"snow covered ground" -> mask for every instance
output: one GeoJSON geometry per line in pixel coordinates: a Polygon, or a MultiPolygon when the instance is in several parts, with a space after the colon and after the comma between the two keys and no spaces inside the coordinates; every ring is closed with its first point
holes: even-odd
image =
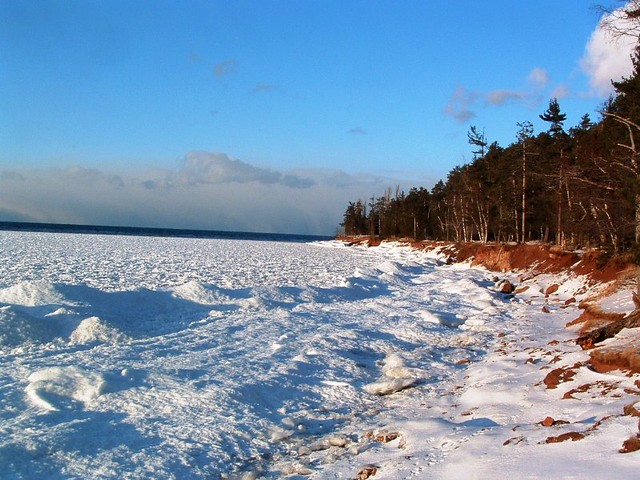
{"type": "MultiPolygon", "coordinates": [[[[519,283],[530,288],[512,298],[499,293],[491,272],[462,265],[447,265],[436,255],[387,244],[375,248],[347,247],[337,242],[305,244],[254,241],[0,232],[0,477],[5,478],[354,478],[366,466],[376,479],[437,478],[637,478],[637,453],[618,454],[623,441],[638,432],[638,418],[622,415],[623,407],[638,398],[637,378],[614,373],[603,375],[575,365],[586,359],[563,326],[578,315],[576,304],[564,300],[586,296],[580,279],[540,276],[519,283]],[[542,382],[550,371],[575,367],[575,376],[551,389],[542,382]],[[546,297],[543,293],[551,283],[560,283],[558,291],[546,297]]],[[[619,296],[614,303],[622,311],[632,303],[619,296]]]]}

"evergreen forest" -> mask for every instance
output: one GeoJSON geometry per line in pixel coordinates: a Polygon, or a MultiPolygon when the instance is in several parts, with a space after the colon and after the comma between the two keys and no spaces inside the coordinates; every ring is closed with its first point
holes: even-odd
{"type": "MultiPolygon", "coordinates": [[[[558,98],[551,99],[546,110],[539,115],[549,128],[535,135],[531,122],[524,121],[514,126],[514,143],[504,147],[488,141],[481,129],[471,126],[467,134],[473,158],[470,163],[451,169],[445,181],[440,181],[431,189],[413,188],[408,192],[389,188],[378,197],[349,202],[341,224],[347,236],[369,236],[382,239],[405,238],[416,240],[523,242],[536,241],[554,243],[565,248],[597,247],[613,252],[633,249],[640,244],[640,45],[632,56],[633,70],[629,76],[612,83],[615,92],[602,107],[595,122],[586,113],[576,125],[568,127],[558,98]]],[[[629,18],[640,19],[640,7],[625,11],[629,18]]]]}

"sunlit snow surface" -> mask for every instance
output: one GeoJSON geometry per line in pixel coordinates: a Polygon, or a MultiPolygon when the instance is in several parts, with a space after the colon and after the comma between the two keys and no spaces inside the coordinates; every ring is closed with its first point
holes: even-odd
{"type": "Polygon", "coordinates": [[[206,478],[220,473],[271,469],[301,447],[337,433],[352,434],[359,416],[373,416],[386,405],[381,397],[367,393],[363,387],[385,379],[381,366],[386,355],[396,354],[407,371],[398,377],[412,379],[426,396],[434,393],[460,360],[482,354],[484,337],[455,328],[470,320],[479,325],[497,300],[486,290],[484,274],[473,272],[432,275],[439,261],[404,248],[385,252],[340,248],[338,243],[312,244],[241,241],[1,232],[0,239],[0,347],[2,354],[0,380],[0,461],[6,474],[33,476],[153,477],[206,478]]]}
{"type": "MultiPolygon", "coordinates": [[[[435,437],[411,438],[430,430],[436,435],[472,436],[506,420],[498,411],[492,419],[469,417],[448,424],[437,407],[471,362],[481,361],[510,316],[509,300],[494,290],[489,271],[445,264],[435,255],[400,247],[348,248],[336,242],[308,244],[227,240],[0,232],[0,477],[11,478],[280,478],[286,474],[352,478],[361,462],[385,456],[366,444],[366,429],[384,428],[390,417],[399,421],[415,449],[403,452],[392,442],[403,467],[379,478],[406,478],[425,474],[425,468],[442,462],[450,443],[435,437]],[[411,459],[419,446],[420,460],[411,459]],[[412,425],[421,416],[421,427],[412,425]]],[[[470,392],[466,401],[483,402],[470,392]]],[[[487,378],[480,368],[474,375],[487,378]]]]}

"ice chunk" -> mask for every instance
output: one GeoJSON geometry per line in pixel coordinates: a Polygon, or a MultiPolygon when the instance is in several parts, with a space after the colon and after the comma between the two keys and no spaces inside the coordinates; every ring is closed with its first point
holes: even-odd
{"type": "Polygon", "coordinates": [[[66,408],[72,408],[79,403],[86,404],[96,398],[104,391],[106,384],[104,377],[98,373],[88,371],[76,366],[68,366],[64,367],[52,367],[39,370],[33,373],[28,377],[29,383],[25,390],[28,397],[34,405],[49,411],[56,411],[66,408]]]}
{"type": "Polygon", "coordinates": [[[385,358],[384,365],[382,369],[382,372],[385,377],[394,378],[405,378],[411,376],[411,370],[405,367],[404,362],[400,355],[396,353],[391,353],[385,358]]]}
{"type": "Polygon", "coordinates": [[[366,392],[375,395],[383,396],[392,394],[411,387],[415,385],[418,379],[413,378],[392,378],[390,379],[382,379],[376,382],[368,384],[363,387],[366,392]]]}
{"type": "Polygon", "coordinates": [[[400,391],[413,386],[417,383],[417,378],[413,377],[410,369],[404,366],[404,362],[400,355],[394,352],[390,354],[385,358],[382,370],[383,376],[377,381],[364,386],[364,390],[370,394],[384,396],[400,391]]]}

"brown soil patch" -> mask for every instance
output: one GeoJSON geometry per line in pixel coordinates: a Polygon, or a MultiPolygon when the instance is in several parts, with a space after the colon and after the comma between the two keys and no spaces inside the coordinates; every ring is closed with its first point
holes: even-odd
{"type": "MultiPolygon", "coordinates": [[[[570,270],[578,275],[586,275],[596,282],[605,283],[620,278],[623,273],[630,278],[637,276],[638,270],[627,257],[619,256],[605,260],[599,250],[590,250],[581,254],[564,250],[554,245],[537,243],[533,244],[520,244],[510,243],[506,244],[473,242],[467,243],[456,243],[440,241],[425,241],[417,242],[407,239],[394,239],[420,250],[433,250],[439,247],[443,253],[448,256],[450,261],[462,262],[470,260],[474,266],[481,265],[490,270],[497,271],[527,270],[532,275],[543,273],[557,273],[570,270]]],[[[381,241],[378,237],[361,236],[359,237],[337,237],[337,239],[350,244],[363,244],[371,246],[379,245],[381,241]]]]}
{"type": "Polygon", "coordinates": [[[547,388],[548,389],[555,389],[561,383],[573,380],[571,379],[576,375],[575,369],[580,367],[580,364],[576,364],[571,367],[562,367],[554,369],[548,373],[543,381],[547,388]]]}
{"type": "Polygon", "coordinates": [[[617,256],[603,262],[602,253],[596,250],[589,250],[583,255],[580,264],[576,265],[572,270],[579,274],[589,275],[595,281],[602,283],[609,282],[620,278],[621,272],[629,269],[632,263],[629,258],[622,256],[617,256]]]}
{"type": "Polygon", "coordinates": [[[339,236],[335,239],[345,243],[349,246],[358,245],[364,245],[370,247],[377,246],[381,244],[381,239],[376,237],[364,236],[351,237],[347,236],[339,236]]]}
{"type": "Polygon", "coordinates": [[[597,393],[592,394],[592,397],[598,396],[602,397],[607,395],[611,392],[617,390],[617,385],[603,381],[599,381],[594,383],[584,384],[576,388],[572,389],[568,391],[563,395],[563,399],[568,399],[570,398],[575,399],[574,394],[588,392],[592,390],[599,389],[597,393]]]}
{"type": "Polygon", "coordinates": [[[558,272],[568,269],[579,260],[579,255],[559,250],[550,245],[532,244],[486,244],[466,243],[464,244],[456,244],[455,248],[457,252],[455,256],[456,261],[460,262],[472,259],[472,265],[481,265],[491,270],[498,271],[525,270],[534,270],[538,272],[558,272]]]}
{"type": "Polygon", "coordinates": [[[510,444],[516,445],[520,443],[526,439],[522,436],[517,436],[519,437],[514,437],[507,440],[503,443],[503,446],[512,445],[510,444]]]}
{"type": "Polygon", "coordinates": [[[605,347],[594,350],[590,353],[590,358],[589,362],[594,370],[600,373],[604,373],[616,370],[626,371],[631,374],[636,373],[640,373],[640,352],[637,348],[631,347],[628,348],[624,347],[617,348],[613,347],[605,347]]]}
{"type": "Polygon", "coordinates": [[[559,443],[570,440],[573,441],[577,441],[582,439],[586,436],[584,433],[576,432],[569,432],[556,436],[551,436],[546,439],[544,443],[559,443]]]}

